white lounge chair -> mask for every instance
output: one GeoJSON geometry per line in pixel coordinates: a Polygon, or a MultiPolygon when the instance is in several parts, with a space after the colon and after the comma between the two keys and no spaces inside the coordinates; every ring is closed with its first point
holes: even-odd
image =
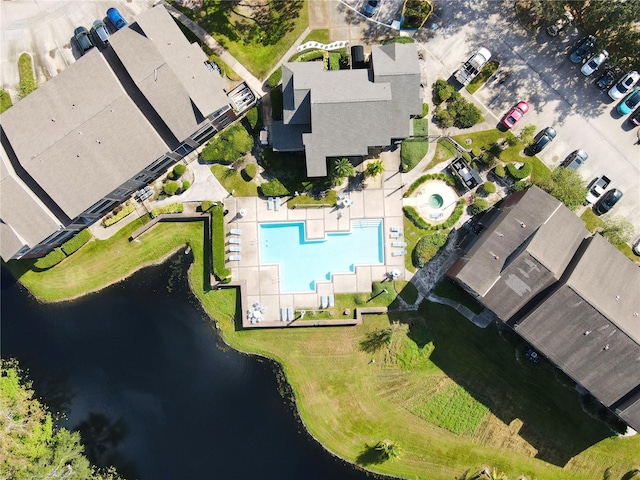
{"type": "Polygon", "coordinates": [[[321,296],[321,308],[323,309],[327,308],[328,304],[328,300],[327,296],[323,296],[325,295],[321,296]]]}
{"type": "Polygon", "coordinates": [[[295,320],[295,316],[293,307],[288,307],[287,311],[288,315],[288,321],[292,321],[295,320]]]}
{"type": "Polygon", "coordinates": [[[236,245],[233,245],[229,247],[229,251],[232,252],[241,252],[241,247],[236,245]]]}
{"type": "Polygon", "coordinates": [[[399,256],[406,255],[406,250],[397,250],[392,252],[392,256],[399,256]]]}
{"type": "Polygon", "coordinates": [[[390,234],[390,238],[401,238],[402,236],[402,232],[395,232],[390,234]]]}
{"type": "Polygon", "coordinates": [[[393,226],[389,229],[393,232],[402,232],[401,227],[397,226],[393,226]]]}
{"type": "Polygon", "coordinates": [[[238,238],[230,238],[229,240],[229,244],[236,244],[236,245],[241,243],[241,240],[238,238]]]}
{"type": "Polygon", "coordinates": [[[241,255],[230,255],[228,259],[230,260],[228,261],[240,261],[241,259],[241,255]]]}
{"type": "Polygon", "coordinates": [[[287,309],[284,307],[282,307],[281,310],[281,321],[287,321],[287,309]]]}
{"type": "Polygon", "coordinates": [[[407,243],[406,242],[396,241],[397,242],[392,242],[392,246],[395,247],[406,247],[407,245],[407,243]]]}
{"type": "Polygon", "coordinates": [[[273,210],[274,208],[274,199],[273,197],[269,197],[267,201],[268,205],[268,210],[273,210]]]}
{"type": "Polygon", "coordinates": [[[278,211],[280,210],[281,206],[281,199],[280,197],[276,197],[275,200],[275,210],[278,211]]]}
{"type": "Polygon", "coordinates": [[[242,234],[242,230],[240,229],[230,229],[230,231],[229,231],[231,235],[238,235],[238,236],[242,234]]]}
{"type": "Polygon", "coordinates": [[[334,307],[335,305],[335,298],[333,294],[332,294],[328,296],[328,306],[330,307],[334,307]]]}

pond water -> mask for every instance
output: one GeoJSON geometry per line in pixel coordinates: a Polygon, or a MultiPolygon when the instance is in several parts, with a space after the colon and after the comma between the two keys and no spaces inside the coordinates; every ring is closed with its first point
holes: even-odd
{"type": "Polygon", "coordinates": [[[186,276],[190,255],[178,254],[165,264],[144,269],[127,280],[99,292],[71,302],[44,304],[38,302],[3,269],[1,299],[2,333],[0,343],[3,358],[16,357],[23,368],[28,369],[37,393],[56,411],[67,412],[58,425],[82,431],[89,459],[100,465],[114,464],[127,478],[192,480],[217,478],[250,479],[362,479],[371,477],[330,455],[310,438],[296,419],[292,406],[278,391],[287,391],[287,385],[278,380],[277,367],[268,361],[240,354],[225,345],[189,289],[186,276]]]}

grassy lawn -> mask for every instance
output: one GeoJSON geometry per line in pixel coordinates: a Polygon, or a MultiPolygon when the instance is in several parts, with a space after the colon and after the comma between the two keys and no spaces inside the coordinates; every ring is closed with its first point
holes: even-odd
{"type": "Polygon", "coordinates": [[[305,29],[308,25],[308,9],[306,0],[283,1],[266,1],[267,7],[258,9],[244,8],[236,2],[218,1],[205,2],[203,8],[197,11],[174,5],[208,32],[233,56],[253,74],[260,79],[264,78],[305,29]]]}
{"type": "MultiPolygon", "coordinates": [[[[537,157],[524,156],[523,151],[526,145],[517,140],[514,145],[508,147],[504,150],[500,152],[500,159],[505,162],[517,162],[530,163],[532,166],[531,180],[536,184],[549,183],[551,176],[551,170],[537,157]]],[[[512,138],[515,136],[510,132],[503,132],[497,129],[492,129],[485,131],[459,135],[452,137],[455,141],[468,148],[480,148],[488,151],[497,141],[508,137],[512,138]],[[471,139],[473,142],[469,145],[464,144],[466,139],[471,139]]]]}
{"type": "Polygon", "coordinates": [[[4,90],[0,90],[0,113],[2,113],[12,106],[12,101],[10,96],[8,92],[4,90]]]}
{"type": "Polygon", "coordinates": [[[313,30],[307,35],[302,43],[305,43],[310,41],[314,41],[326,44],[330,43],[330,34],[328,29],[317,29],[313,30]]]}
{"type": "Polygon", "coordinates": [[[19,93],[21,97],[24,97],[33,91],[38,87],[33,70],[32,57],[26,52],[21,54],[18,60],[19,74],[20,83],[19,86],[19,93]]]}
{"type": "Polygon", "coordinates": [[[228,192],[234,191],[234,196],[258,196],[258,185],[253,180],[249,181],[246,181],[241,174],[240,170],[236,170],[227,166],[218,164],[211,165],[211,170],[214,175],[228,192]]]}
{"type": "Polygon", "coordinates": [[[424,137],[428,136],[428,126],[429,120],[425,118],[419,119],[413,119],[413,135],[417,137],[424,137]]]}
{"type": "Polygon", "coordinates": [[[434,167],[440,163],[447,161],[455,157],[457,153],[457,151],[450,142],[443,139],[438,139],[436,147],[436,151],[433,158],[429,164],[425,167],[424,172],[434,167]]]}
{"type": "Polygon", "coordinates": [[[291,197],[287,202],[287,208],[296,208],[299,206],[335,206],[337,199],[337,191],[332,189],[327,191],[325,196],[322,198],[316,198],[310,195],[304,194],[297,196],[291,197]]]}
{"type": "MultiPolygon", "coordinates": [[[[142,222],[138,220],[107,241],[93,240],[51,270],[39,273],[29,271],[29,261],[9,262],[9,267],[37,296],[51,300],[69,298],[125,276],[141,265],[156,261],[188,243],[193,247],[194,264],[190,272],[191,287],[211,317],[217,320],[227,342],[237,349],[269,356],[281,363],[306,426],[330,451],[382,473],[420,479],[448,479],[460,477],[465,471],[489,464],[513,478],[550,479],[619,478],[636,464],[640,438],[613,438],[606,426],[583,411],[570,381],[544,361],[534,365],[516,360],[527,346],[511,331],[499,332],[495,326],[479,329],[448,307],[424,302],[418,312],[390,311],[389,315],[367,315],[362,325],[348,328],[239,330],[236,311],[238,299],[234,289],[203,291],[203,226],[202,222],[159,224],[132,243],[126,239],[142,222]],[[370,463],[367,446],[388,438],[400,445],[404,453],[401,459],[377,464],[370,463]]],[[[337,295],[336,302],[340,307],[394,305],[395,290],[405,295],[408,284],[401,282],[374,283],[373,294],[337,295]]]]}
{"type": "Polygon", "coordinates": [[[401,145],[401,163],[402,171],[405,173],[412,170],[424,157],[428,153],[429,144],[427,139],[410,138],[403,141],[401,145]]]}
{"type": "Polygon", "coordinates": [[[495,72],[499,66],[499,61],[489,61],[482,69],[479,73],[466,87],[467,91],[471,94],[475,93],[495,72]]]}

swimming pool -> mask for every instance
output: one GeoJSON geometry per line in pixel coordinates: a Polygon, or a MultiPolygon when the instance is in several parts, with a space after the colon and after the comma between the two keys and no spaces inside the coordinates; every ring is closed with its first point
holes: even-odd
{"type": "Polygon", "coordinates": [[[352,220],[350,232],[329,232],[324,239],[305,239],[305,222],[269,223],[260,223],[260,265],[278,264],[280,268],[280,291],[284,293],[305,292],[315,292],[317,282],[330,281],[333,273],[354,273],[356,265],[381,265],[384,259],[383,224],[382,219],[367,219],[365,220],[352,220]]]}

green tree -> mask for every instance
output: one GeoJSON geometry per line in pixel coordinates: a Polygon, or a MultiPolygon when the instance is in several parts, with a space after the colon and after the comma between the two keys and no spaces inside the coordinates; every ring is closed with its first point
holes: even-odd
{"type": "Polygon", "coordinates": [[[471,215],[476,215],[488,209],[490,205],[488,201],[482,198],[476,198],[475,200],[469,208],[471,215]]]}
{"type": "Polygon", "coordinates": [[[531,124],[524,126],[517,138],[523,143],[525,144],[529,144],[533,141],[534,135],[536,131],[536,126],[531,124]]]}
{"type": "Polygon", "coordinates": [[[384,169],[384,167],[383,162],[379,159],[369,163],[366,168],[366,175],[371,177],[374,178],[378,176],[383,173],[384,169]]]}
{"type": "Polygon", "coordinates": [[[618,246],[630,241],[634,233],[634,229],[633,224],[623,217],[617,216],[610,218],[605,218],[603,221],[603,226],[600,232],[611,244],[618,246]]]}
{"type": "Polygon", "coordinates": [[[577,171],[564,168],[556,168],[552,174],[548,193],[564,203],[569,209],[573,211],[584,203],[587,191],[584,181],[577,171]]]}
{"type": "Polygon", "coordinates": [[[387,439],[379,441],[374,448],[379,455],[381,459],[386,460],[391,459],[400,458],[402,454],[400,446],[396,443],[390,440],[387,439]]]}
{"type": "Polygon", "coordinates": [[[333,171],[336,178],[343,178],[350,177],[354,176],[355,172],[355,168],[351,163],[348,158],[343,158],[338,159],[335,161],[333,171]]]}

